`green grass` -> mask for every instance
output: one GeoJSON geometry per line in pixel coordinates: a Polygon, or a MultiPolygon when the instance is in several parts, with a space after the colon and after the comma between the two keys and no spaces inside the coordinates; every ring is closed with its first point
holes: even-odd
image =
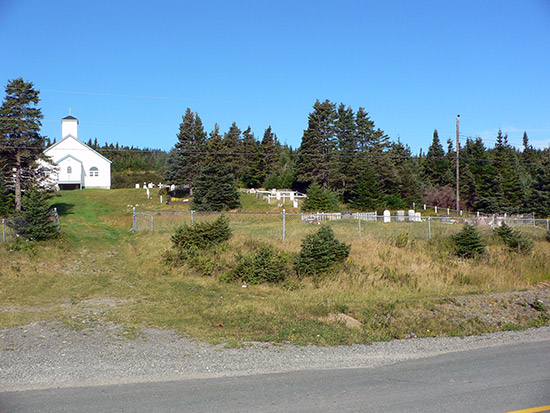
{"type": "MultiPolygon", "coordinates": [[[[155,192],[154,199],[146,201],[144,191],[132,189],[67,191],[52,200],[60,212],[62,236],[52,242],[28,244],[14,250],[14,243],[0,247],[0,277],[0,327],[18,325],[38,320],[58,320],[69,328],[84,329],[102,322],[112,321],[122,326],[122,337],[134,338],[145,327],[167,328],[199,339],[236,346],[249,340],[325,345],[360,343],[404,337],[411,333],[418,336],[471,334],[501,328],[512,329],[512,323],[502,327],[488,325],[477,319],[449,320],[426,316],[446,297],[463,294],[521,290],[550,279],[550,243],[537,239],[534,253],[528,257],[509,253],[486,230],[484,236],[488,242],[488,253],[482,259],[471,261],[455,258],[445,240],[461,226],[442,223],[432,223],[433,240],[428,241],[425,223],[363,223],[360,240],[356,220],[331,222],[337,238],[352,245],[350,259],[339,269],[322,282],[292,280],[285,285],[259,285],[243,287],[240,283],[222,283],[217,278],[236,264],[238,254],[249,253],[266,243],[293,256],[299,251],[301,240],[318,226],[304,224],[298,216],[287,216],[287,240],[282,242],[281,216],[264,214],[279,211],[278,207],[267,206],[251,194],[244,194],[246,209],[263,215],[229,215],[234,237],[214,255],[203,254],[204,264],[212,264],[209,277],[188,266],[171,268],[163,264],[163,254],[171,245],[170,238],[176,226],[190,221],[190,214],[175,214],[189,206],[161,204],[155,192]],[[133,204],[140,210],[152,211],[155,218],[155,232],[142,231],[131,233],[133,204]],[[343,312],[363,323],[360,329],[350,328],[339,322],[325,320],[327,316],[343,312]],[[407,233],[407,243],[401,242],[407,233]]],[[[198,216],[194,219],[216,219],[216,215],[198,216]]],[[[513,328],[523,328],[519,321],[513,328]]],[[[539,326],[541,320],[530,322],[539,326]]]]}

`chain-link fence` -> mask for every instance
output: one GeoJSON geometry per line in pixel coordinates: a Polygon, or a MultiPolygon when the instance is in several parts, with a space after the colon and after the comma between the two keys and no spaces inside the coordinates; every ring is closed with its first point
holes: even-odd
{"type": "MultiPolygon", "coordinates": [[[[23,216],[15,216],[17,217],[3,218],[1,219],[2,229],[2,242],[9,242],[19,237],[24,236],[25,229],[27,226],[27,222],[23,216]]],[[[56,223],[59,232],[60,226],[59,216],[56,208],[52,208],[51,213],[51,217],[56,223]]]]}
{"type": "MultiPolygon", "coordinates": [[[[477,226],[480,232],[489,235],[495,228],[503,223],[513,226],[520,226],[523,233],[528,236],[535,237],[544,236],[550,229],[550,219],[530,219],[491,217],[423,217],[418,213],[407,215],[379,215],[375,212],[367,213],[323,213],[305,214],[283,213],[224,213],[230,217],[230,224],[236,236],[273,241],[301,240],[308,234],[314,232],[320,224],[329,224],[339,239],[346,242],[364,239],[401,239],[405,237],[409,239],[427,240],[436,237],[447,237],[460,231],[465,223],[477,226]]],[[[133,211],[133,231],[146,231],[172,234],[178,226],[195,222],[212,220],[219,217],[219,213],[191,211],[133,211]]]]}

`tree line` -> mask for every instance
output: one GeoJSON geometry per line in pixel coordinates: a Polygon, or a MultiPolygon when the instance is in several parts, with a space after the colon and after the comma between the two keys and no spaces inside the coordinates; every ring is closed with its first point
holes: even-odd
{"type": "MultiPolygon", "coordinates": [[[[394,143],[373,121],[362,106],[355,111],[344,104],[317,100],[308,118],[308,126],[297,149],[282,144],[269,126],[261,139],[257,139],[249,127],[242,132],[234,122],[227,132],[222,134],[217,125],[208,135],[198,114],[188,108],[179,127],[176,144],[169,153],[165,174],[166,182],[199,190],[201,197],[205,191],[216,192],[216,183],[224,181],[225,189],[216,193],[219,198],[232,192],[228,187],[267,188],[291,188],[317,194],[323,191],[326,197],[336,199],[354,209],[366,211],[406,208],[414,202],[437,206],[454,208],[456,204],[456,149],[450,139],[445,150],[435,129],[427,152],[413,155],[409,146],[398,140],[394,143]]],[[[460,181],[460,208],[488,213],[535,213],[540,216],[550,216],[550,149],[537,149],[530,145],[528,137],[524,132],[522,151],[511,146],[506,135],[499,130],[494,148],[487,148],[480,137],[467,138],[459,153],[460,181]]],[[[198,206],[209,207],[200,201],[198,206]]]]}

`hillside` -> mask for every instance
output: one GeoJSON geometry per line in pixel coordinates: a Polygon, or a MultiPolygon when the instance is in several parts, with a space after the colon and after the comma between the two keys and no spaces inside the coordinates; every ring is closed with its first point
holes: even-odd
{"type": "MultiPolygon", "coordinates": [[[[525,231],[535,243],[533,254],[524,255],[509,251],[488,232],[482,232],[488,251],[482,258],[475,260],[458,259],[449,248],[449,230],[458,231],[448,224],[429,241],[412,223],[394,224],[364,223],[362,239],[357,238],[355,227],[342,222],[331,223],[338,238],[351,245],[350,259],[324,279],[298,278],[293,276],[282,284],[244,285],[240,282],[219,281],[237,264],[238,258],[270,245],[290,260],[299,252],[302,239],[317,228],[302,223],[299,217],[289,216],[287,239],[281,242],[280,215],[265,212],[280,212],[278,205],[268,206],[251,195],[243,194],[243,214],[228,214],[233,235],[228,242],[195,262],[176,267],[166,265],[163,258],[172,247],[170,239],[177,226],[191,221],[187,205],[163,205],[155,191],[148,201],[143,191],[132,189],[65,191],[52,200],[60,214],[62,237],[49,243],[15,240],[0,247],[2,288],[0,292],[0,327],[20,325],[39,320],[58,320],[68,327],[80,330],[97,324],[116,323],[122,337],[136,337],[145,326],[170,329],[184,335],[231,346],[250,341],[287,342],[324,345],[361,343],[416,336],[463,335],[549,324],[550,243],[545,240],[545,232],[534,228],[525,231]],[[150,211],[155,220],[155,233],[144,229],[131,233],[133,205],[140,211],[150,211]]],[[[217,215],[202,216],[197,214],[193,219],[207,221],[217,215]]]]}

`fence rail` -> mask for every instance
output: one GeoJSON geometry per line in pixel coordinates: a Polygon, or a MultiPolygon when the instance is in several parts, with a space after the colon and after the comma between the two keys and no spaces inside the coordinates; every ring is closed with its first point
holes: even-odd
{"type": "MultiPolygon", "coordinates": [[[[490,234],[495,228],[503,223],[514,226],[521,226],[526,234],[534,237],[543,236],[550,230],[550,219],[485,217],[470,216],[466,217],[432,216],[423,217],[418,213],[409,216],[399,215],[380,215],[375,212],[365,213],[286,213],[283,209],[283,213],[225,213],[231,218],[231,226],[235,232],[251,238],[263,238],[282,241],[299,240],[315,230],[316,226],[322,223],[330,225],[340,239],[350,241],[368,238],[379,238],[396,237],[405,232],[410,239],[430,239],[436,236],[446,236],[459,232],[463,224],[467,223],[478,226],[481,231],[490,234]]],[[[134,211],[132,232],[145,231],[163,233],[172,233],[178,226],[217,218],[220,213],[190,211],[134,211]]]]}

